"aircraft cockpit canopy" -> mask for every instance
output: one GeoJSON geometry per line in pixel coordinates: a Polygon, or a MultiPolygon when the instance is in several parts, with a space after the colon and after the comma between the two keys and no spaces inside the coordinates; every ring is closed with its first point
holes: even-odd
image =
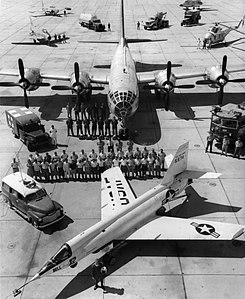
{"type": "Polygon", "coordinates": [[[218,27],[216,26],[212,26],[214,27],[210,27],[209,31],[215,33],[219,32],[218,31],[218,27]]]}
{"type": "Polygon", "coordinates": [[[62,262],[71,256],[72,254],[70,246],[68,244],[64,244],[58,251],[51,259],[52,262],[57,265],[58,264],[62,262]]]}
{"type": "Polygon", "coordinates": [[[120,91],[110,92],[109,95],[110,100],[112,101],[115,106],[115,111],[116,115],[120,118],[124,118],[129,116],[131,114],[132,108],[133,103],[135,102],[136,96],[134,93],[129,90],[127,91],[120,91]]]}

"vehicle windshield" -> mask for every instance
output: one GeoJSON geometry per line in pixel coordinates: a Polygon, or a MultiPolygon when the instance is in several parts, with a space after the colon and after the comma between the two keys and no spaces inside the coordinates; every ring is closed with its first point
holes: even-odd
{"type": "Polygon", "coordinates": [[[237,128],[237,121],[235,120],[227,120],[223,119],[222,122],[222,126],[229,128],[237,128]]]}
{"type": "Polygon", "coordinates": [[[57,265],[58,264],[70,257],[72,254],[70,247],[68,244],[64,244],[58,251],[51,259],[52,262],[57,265]]]}
{"type": "Polygon", "coordinates": [[[25,125],[24,127],[24,131],[28,133],[29,132],[31,132],[36,131],[40,129],[40,124],[38,123],[33,123],[31,124],[25,125]]]}
{"type": "Polygon", "coordinates": [[[45,189],[43,187],[41,190],[40,188],[37,192],[27,195],[26,199],[28,200],[26,201],[31,201],[38,200],[47,195],[47,193],[45,189]]]}

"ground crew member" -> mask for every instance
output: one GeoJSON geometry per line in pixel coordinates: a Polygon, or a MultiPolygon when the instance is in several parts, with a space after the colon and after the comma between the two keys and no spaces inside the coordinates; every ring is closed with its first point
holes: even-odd
{"type": "Polygon", "coordinates": [[[109,22],[108,25],[108,31],[111,31],[111,26],[109,22]]]}
{"type": "Polygon", "coordinates": [[[100,118],[98,122],[98,124],[99,136],[102,136],[103,139],[104,135],[104,122],[102,118],[100,118]]]}
{"type": "Polygon", "coordinates": [[[197,49],[200,49],[201,47],[201,45],[202,43],[200,38],[198,38],[197,41],[197,49]]]}
{"type": "Polygon", "coordinates": [[[137,30],[140,30],[140,22],[138,20],[137,25],[137,30]]]}
{"type": "Polygon", "coordinates": [[[85,136],[90,137],[91,133],[90,135],[90,122],[89,118],[87,118],[84,120],[84,124],[85,136]]]}
{"type": "Polygon", "coordinates": [[[84,103],[82,102],[80,107],[81,113],[81,119],[83,120],[87,118],[86,115],[86,107],[84,103]]]}
{"type": "Polygon", "coordinates": [[[75,120],[80,119],[79,114],[80,110],[80,106],[76,105],[75,104],[74,110],[75,116],[75,120]]]}
{"type": "Polygon", "coordinates": [[[105,150],[104,149],[105,142],[103,141],[101,136],[99,136],[99,139],[97,143],[98,147],[98,152],[100,153],[105,150]]]}
{"type": "Polygon", "coordinates": [[[111,120],[112,119],[106,118],[105,121],[105,135],[107,136],[111,136],[110,126],[111,120]]]}
{"type": "Polygon", "coordinates": [[[82,122],[80,119],[77,119],[76,124],[77,131],[77,135],[79,138],[79,132],[82,136],[83,135],[82,122]]]}
{"type": "Polygon", "coordinates": [[[11,165],[13,172],[14,173],[19,171],[19,162],[15,160],[17,159],[13,158],[13,160],[11,164],[11,165]]]}
{"type": "Polygon", "coordinates": [[[240,137],[238,137],[237,141],[235,143],[235,149],[233,157],[235,158],[237,156],[238,159],[240,159],[240,155],[241,149],[243,145],[243,142],[242,142],[240,137]]]}
{"type": "Polygon", "coordinates": [[[54,126],[55,125],[52,125],[49,131],[50,136],[52,139],[52,144],[56,146],[57,144],[57,131],[54,126]]]}
{"type": "Polygon", "coordinates": [[[97,128],[97,120],[94,118],[92,121],[92,134],[93,138],[96,138],[97,128]]]}
{"type": "Polygon", "coordinates": [[[96,290],[100,286],[98,284],[100,281],[101,285],[100,287],[105,290],[104,281],[104,279],[108,271],[106,267],[104,266],[103,262],[97,259],[96,259],[95,263],[92,266],[92,276],[95,281],[95,283],[94,290],[96,290]]]}
{"type": "Polygon", "coordinates": [[[61,42],[62,41],[61,36],[59,33],[58,37],[58,41],[61,42]]]}
{"type": "Polygon", "coordinates": [[[68,102],[66,107],[67,113],[67,117],[71,117],[72,119],[72,106],[70,102],[68,102]]]}
{"type": "Polygon", "coordinates": [[[63,43],[66,43],[66,36],[64,32],[63,37],[63,43]]]}
{"type": "Polygon", "coordinates": [[[210,149],[210,153],[212,153],[212,147],[214,139],[214,135],[212,131],[210,131],[208,136],[207,137],[207,143],[205,151],[206,153],[208,150],[208,146],[210,149]]]}
{"type": "Polygon", "coordinates": [[[118,121],[114,115],[111,122],[112,122],[112,131],[113,137],[116,137],[118,134],[117,130],[118,122],[118,121]]]}
{"type": "Polygon", "coordinates": [[[224,151],[226,156],[227,156],[228,147],[230,143],[230,141],[228,135],[225,135],[222,142],[222,154],[221,152],[222,156],[224,151]]]}
{"type": "Polygon", "coordinates": [[[74,136],[73,125],[73,121],[71,117],[68,117],[67,122],[66,120],[67,130],[67,136],[70,136],[70,131],[73,137],[74,136]]]}

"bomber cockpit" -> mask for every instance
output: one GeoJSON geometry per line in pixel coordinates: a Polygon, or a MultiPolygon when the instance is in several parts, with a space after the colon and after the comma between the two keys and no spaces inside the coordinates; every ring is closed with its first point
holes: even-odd
{"type": "Polygon", "coordinates": [[[132,113],[133,107],[132,107],[136,99],[136,94],[132,92],[130,90],[128,91],[118,91],[110,92],[108,96],[109,96],[110,101],[114,104],[115,107],[114,112],[116,116],[120,119],[120,118],[124,118],[129,117],[132,113]]]}

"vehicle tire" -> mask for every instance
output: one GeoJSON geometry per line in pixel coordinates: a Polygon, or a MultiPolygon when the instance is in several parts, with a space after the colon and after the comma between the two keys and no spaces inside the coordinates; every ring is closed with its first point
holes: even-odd
{"type": "Polygon", "coordinates": [[[38,228],[39,228],[39,226],[37,222],[38,221],[32,220],[31,220],[33,227],[38,228]]]}
{"type": "Polygon", "coordinates": [[[74,268],[79,264],[77,262],[71,265],[70,264],[70,268],[74,268]]]}

